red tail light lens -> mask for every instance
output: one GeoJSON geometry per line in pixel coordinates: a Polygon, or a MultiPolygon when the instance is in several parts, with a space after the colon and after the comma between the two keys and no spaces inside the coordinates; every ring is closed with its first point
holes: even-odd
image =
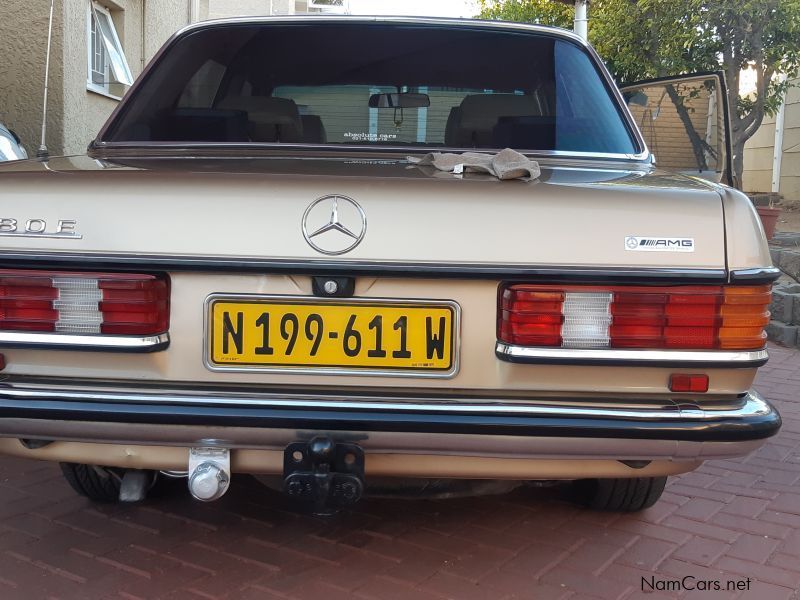
{"type": "Polygon", "coordinates": [[[671,374],[669,381],[669,390],[675,392],[687,392],[704,393],[708,391],[709,385],[709,377],[705,374],[671,374]]]}
{"type": "Polygon", "coordinates": [[[165,276],[135,274],[56,272],[0,270],[0,331],[31,331],[82,334],[152,335],[165,333],[169,326],[169,282],[165,276]]]}
{"type": "Polygon", "coordinates": [[[514,345],[583,348],[672,349],[761,349],[767,340],[764,328],[769,321],[770,286],[684,286],[662,287],[622,286],[605,288],[596,286],[579,286],[559,287],[531,285],[511,285],[501,289],[498,324],[498,340],[514,345]]]}

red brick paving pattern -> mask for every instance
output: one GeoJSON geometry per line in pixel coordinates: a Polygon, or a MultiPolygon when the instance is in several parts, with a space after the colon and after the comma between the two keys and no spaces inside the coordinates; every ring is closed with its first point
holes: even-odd
{"type": "Polygon", "coordinates": [[[281,496],[243,477],[221,501],[206,505],[194,502],[182,491],[135,506],[97,507],[74,495],[53,465],[9,459],[0,459],[0,600],[52,598],[270,599],[274,598],[383,599],[641,598],[675,598],[675,592],[642,593],[642,577],[665,581],[691,576],[698,580],[742,581],[752,577],[751,590],[733,593],[686,592],[684,598],[800,599],[800,352],[775,347],[756,387],[780,407],[785,423],[780,435],[748,459],[709,462],[696,472],[672,479],[663,499],[654,507],[635,516],[589,512],[563,501],[555,490],[521,489],[503,496],[448,500],[369,499],[355,511],[326,520],[287,512],[281,496]]]}

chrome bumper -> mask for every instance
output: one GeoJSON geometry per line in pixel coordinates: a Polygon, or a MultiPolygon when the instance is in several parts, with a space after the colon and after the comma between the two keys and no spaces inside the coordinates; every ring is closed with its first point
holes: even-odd
{"type": "Polygon", "coordinates": [[[342,440],[356,441],[369,452],[381,452],[522,458],[611,458],[621,460],[691,460],[739,456],[751,452],[780,429],[780,417],[775,409],[755,392],[724,398],[683,397],[657,398],[550,397],[542,398],[435,395],[420,396],[343,392],[254,391],[241,389],[140,387],[82,382],[60,384],[39,380],[0,383],[0,436],[28,439],[177,446],[193,446],[208,440],[233,448],[281,449],[292,441],[309,438],[322,432],[342,440]]]}

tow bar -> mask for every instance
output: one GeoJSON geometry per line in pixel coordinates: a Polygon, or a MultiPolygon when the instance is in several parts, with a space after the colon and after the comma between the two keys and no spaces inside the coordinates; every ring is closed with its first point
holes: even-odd
{"type": "Polygon", "coordinates": [[[342,508],[352,505],[360,499],[364,488],[364,452],[357,444],[336,442],[326,436],[318,436],[306,442],[295,442],[288,445],[284,452],[284,491],[301,508],[319,515],[330,515],[342,508]]]}

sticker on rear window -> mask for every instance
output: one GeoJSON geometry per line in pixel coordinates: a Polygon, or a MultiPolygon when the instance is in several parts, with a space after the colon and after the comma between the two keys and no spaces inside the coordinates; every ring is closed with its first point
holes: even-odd
{"type": "Polygon", "coordinates": [[[625,239],[625,249],[629,251],[646,251],[679,252],[694,252],[695,247],[693,238],[659,237],[627,236],[625,239]]]}

